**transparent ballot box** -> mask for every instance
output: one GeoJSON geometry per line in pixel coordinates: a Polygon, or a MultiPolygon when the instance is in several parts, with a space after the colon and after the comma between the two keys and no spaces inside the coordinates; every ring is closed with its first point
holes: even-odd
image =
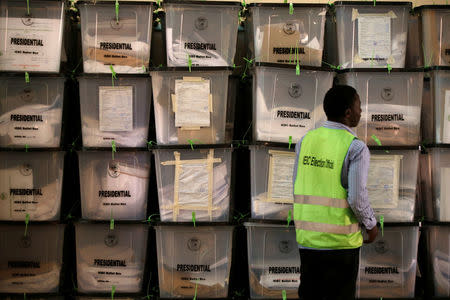
{"type": "Polygon", "coordinates": [[[25,82],[23,75],[15,77],[0,77],[0,146],[5,147],[18,147],[23,148],[26,144],[30,147],[60,147],[62,119],[62,114],[64,91],[64,83],[65,79],[62,77],[32,77],[29,83],[25,82]]]}
{"type": "Polygon", "coordinates": [[[141,291],[145,266],[148,231],[148,226],[144,224],[115,224],[114,229],[112,231],[109,224],[99,224],[75,223],[76,243],[77,275],[78,291],[82,293],[110,293],[114,285],[117,293],[137,293],[141,291]]]}
{"type": "Polygon", "coordinates": [[[86,219],[95,220],[109,220],[113,218],[116,220],[146,220],[146,215],[150,170],[151,156],[148,151],[131,152],[125,151],[116,152],[113,159],[110,151],[78,151],[81,195],[82,218],[86,219]]]}
{"type": "Polygon", "coordinates": [[[64,235],[64,224],[39,224],[31,223],[26,229],[23,223],[19,225],[0,225],[0,293],[38,293],[54,293],[58,292],[59,288],[62,263],[64,235]]]}
{"type": "Polygon", "coordinates": [[[358,2],[344,1],[335,3],[337,36],[338,54],[338,64],[343,68],[387,68],[388,64],[393,68],[405,68],[405,63],[409,13],[411,9],[411,2],[377,2],[375,7],[372,2],[358,2]]]}
{"type": "Polygon", "coordinates": [[[450,226],[446,225],[442,226],[430,226],[427,228],[429,239],[428,250],[430,254],[430,259],[434,289],[434,295],[440,297],[450,297],[450,226]]]}
{"type": "Polygon", "coordinates": [[[226,128],[228,111],[233,109],[228,101],[228,82],[231,71],[222,68],[207,70],[194,68],[191,73],[187,68],[174,69],[151,72],[152,79],[156,129],[157,144],[189,144],[189,139],[197,143],[212,144],[231,142],[226,140],[226,128]]]}
{"type": "Polygon", "coordinates": [[[60,69],[60,65],[62,45],[64,9],[64,1],[44,0],[30,1],[28,8],[26,2],[19,0],[7,0],[0,3],[0,49],[0,71],[18,71],[49,72],[58,73],[60,69]]]}
{"type": "Polygon", "coordinates": [[[135,2],[131,4],[124,1],[120,3],[118,15],[116,15],[115,5],[114,1],[104,1],[99,4],[93,1],[80,5],[81,27],[83,55],[83,68],[85,73],[111,73],[110,65],[112,65],[116,73],[146,73],[149,66],[150,54],[150,48],[152,28],[152,14],[153,16],[152,4],[148,1],[135,2]]]}
{"type": "Polygon", "coordinates": [[[8,152],[0,152],[0,221],[24,221],[28,213],[30,221],[52,221],[59,220],[60,214],[64,160],[64,152],[8,152]]]}
{"type": "Polygon", "coordinates": [[[161,298],[193,298],[195,294],[199,298],[227,298],[228,294],[228,286],[231,261],[232,238],[233,226],[178,226],[156,226],[159,288],[161,298]]]}
{"type": "Polygon", "coordinates": [[[370,164],[367,182],[368,198],[378,220],[381,215],[386,222],[412,222],[414,218],[416,194],[417,177],[419,164],[419,150],[371,150],[370,164]]]}
{"type": "Polygon", "coordinates": [[[339,81],[343,84],[348,84],[356,89],[361,101],[361,106],[362,112],[359,124],[355,130],[357,136],[369,145],[398,146],[412,146],[420,144],[420,124],[422,97],[423,81],[423,72],[410,72],[398,70],[389,73],[385,70],[372,71],[361,71],[349,72],[338,75],[339,81]]]}
{"type": "Polygon", "coordinates": [[[375,241],[370,244],[364,244],[361,249],[360,254],[359,273],[357,281],[357,289],[356,294],[357,298],[414,298],[415,283],[417,262],[417,255],[419,232],[418,226],[389,226],[385,224],[383,237],[380,231],[375,241]]]}
{"type": "Polygon", "coordinates": [[[187,66],[190,61],[192,66],[233,66],[236,47],[238,28],[238,14],[240,9],[239,2],[219,3],[200,1],[195,1],[187,3],[183,1],[170,0],[163,2],[163,7],[165,11],[165,31],[167,62],[168,67],[187,66]]]}
{"type": "Polygon", "coordinates": [[[258,141],[279,142],[288,143],[291,135],[293,144],[297,142],[310,130],[322,126],[326,118],[323,109],[323,100],[326,93],[333,85],[334,72],[324,71],[318,69],[302,68],[300,75],[296,75],[295,66],[288,66],[288,65],[276,67],[267,66],[258,66],[254,68],[253,89],[253,124],[254,140],[258,141]]]}
{"type": "Polygon", "coordinates": [[[423,6],[420,10],[422,18],[422,31],[424,63],[428,66],[450,66],[450,33],[448,29],[450,26],[450,6],[436,6],[423,6]]]}
{"type": "Polygon", "coordinates": [[[324,34],[326,9],[326,5],[314,4],[293,4],[294,10],[291,15],[286,4],[254,4],[249,7],[250,14],[246,21],[249,22],[250,56],[257,62],[280,63],[294,63],[297,52],[300,65],[307,65],[320,67],[322,63],[322,57],[324,45],[324,34]]]}
{"type": "Polygon", "coordinates": [[[247,239],[248,259],[250,290],[250,299],[265,299],[269,298],[282,299],[283,289],[286,293],[286,298],[298,298],[298,289],[300,282],[300,256],[296,239],[295,228],[292,226],[268,224],[244,223],[247,230],[247,239]]]}
{"type": "Polygon", "coordinates": [[[180,150],[160,149],[154,150],[159,202],[159,206],[161,221],[166,222],[187,222],[192,221],[192,215],[194,211],[196,221],[204,221],[225,222],[229,221],[230,199],[231,169],[232,149],[229,149],[192,149],[180,150]]]}
{"type": "Polygon", "coordinates": [[[433,201],[433,207],[435,219],[442,222],[450,222],[450,184],[449,186],[450,178],[450,148],[434,148],[430,150],[431,156],[430,166],[431,170],[433,201]]]}
{"type": "Polygon", "coordinates": [[[150,113],[151,97],[151,89],[150,78],[121,76],[115,82],[112,87],[111,76],[84,76],[79,79],[83,147],[110,147],[113,140],[118,147],[146,147],[147,143],[150,113]]]}
{"type": "Polygon", "coordinates": [[[250,150],[251,178],[251,205],[252,219],[261,219],[286,220],[289,214],[290,209],[293,214],[293,173],[296,156],[293,146],[292,149],[261,146],[249,146],[250,150]]]}
{"type": "Polygon", "coordinates": [[[446,68],[441,68],[435,69],[429,72],[431,80],[431,102],[425,113],[429,115],[432,121],[427,123],[426,122],[422,125],[432,127],[427,130],[427,132],[433,135],[433,142],[441,144],[450,144],[450,67],[446,68]]]}

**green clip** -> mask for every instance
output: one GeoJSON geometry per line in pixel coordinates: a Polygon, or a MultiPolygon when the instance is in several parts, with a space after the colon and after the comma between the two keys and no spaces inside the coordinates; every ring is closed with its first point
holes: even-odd
{"type": "Polygon", "coordinates": [[[25,72],[25,81],[26,83],[30,83],[30,79],[29,74],[28,72],[25,72]]]}
{"type": "Polygon", "coordinates": [[[291,149],[292,140],[292,136],[289,136],[289,144],[288,149],[291,149]]]}
{"type": "Polygon", "coordinates": [[[293,3],[289,3],[289,14],[292,15],[293,15],[294,11],[293,3]]]}
{"type": "Polygon", "coordinates": [[[29,146],[28,144],[25,144],[25,152],[28,152],[29,146]]]}
{"type": "Polygon", "coordinates": [[[115,71],[114,70],[113,66],[111,65],[110,64],[110,68],[112,75],[112,86],[114,86],[114,79],[117,79],[117,75],[115,71]]]}
{"type": "Polygon", "coordinates": [[[284,300],[288,299],[287,298],[286,290],[282,290],[282,299],[284,300]]]}
{"type": "Polygon", "coordinates": [[[387,64],[388,73],[390,74],[390,73],[392,69],[391,65],[389,64],[387,64]]]}
{"type": "Polygon", "coordinates": [[[296,49],[296,74],[297,76],[300,75],[299,57],[298,48],[297,46],[296,49]]]}
{"type": "Polygon", "coordinates": [[[157,0],[157,6],[160,7],[160,1],[162,0],[157,0]]]}
{"type": "Polygon", "coordinates": [[[27,0],[27,16],[30,16],[30,9],[29,0],[27,0]]]}
{"type": "Polygon", "coordinates": [[[328,5],[331,7],[335,4],[330,1],[332,0],[330,0],[328,1],[328,5]]]}
{"type": "Polygon", "coordinates": [[[120,1],[116,0],[115,5],[115,6],[116,22],[119,23],[119,2],[120,1]]]}
{"type": "Polygon", "coordinates": [[[196,225],[196,215],[194,210],[192,213],[192,221],[195,228],[196,225]]]}
{"type": "Polygon", "coordinates": [[[287,223],[286,227],[289,227],[292,220],[292,210],[289,210],[288,212],[287,223]]]}
{"type": "Polygon", "coordinates": [[[114,140],[111,141],[112,151],[112,160],[114,160],[114,153],[118,152],[116,150],[116,145],[114,140]]]}
{"type": "Polygon", "coordinates": [[[189,139],[188,141],[192,150],[194,150],[193,143],[194,145],[193,140],[189,139]]]}
{"type": "Polygon", "coordinates": [[[284,0],[284,3],[287,4],[287,0],[284,0]]]}
{"type": "Polygon", "coordinates": [[[371,137],[377,144],[378,146],[382,146],[382,143],[381,142],[375,134],[372,134],[371,137]]]}
{"type": "Polygon", "coordinates": [[[114,297],[116,290],[116,286],[114,285],[112,285],[111,292],[111,299],[114,299],[114,297]]]}
{"type": "Polygon", "coordinates": [[[28,213],[27,213],[25,217],[25,227],[24,236],[26,237],[27,235],[29,220],[30,217],[28,213]]]}
{"type": "Polygon", "coordinates": [[[191,72],[192,62],[192,61],[189,54],[187,53],[188,60],[188,64],[189,72],[191,72]]]}
{"type": "Polygon", "coordinates": [[[245,7],[247,6],[245,5],[247,5],[245,0],[242,0],[242,6],[245,7]]]}
{"type": "Polygon", "coordinates": [[[376,0],[373,0],[373,6],[376,6],[376,0]]]}
{"type": "Polygon", "coordinates": [[[157,145],[157,143],[153,141],[148,141],[147,144],[147,149],[150,149],[148,148],[155,146],[153,145],[157,145]]]}
{"type": "Polygon", "coordinates": [[[144,74],[146,72],[146,68],[144,64],[142,67],[144,74]]]}
{"type": "Polygon", "coordinates": [[[115,227],[114,222],[114,218],[111,218],[110,221],[110,230],[114,230],[114,225],[115,227]]]}
{"type": "Polygon", "coordinates": [[[193,300],[196,300],[197,296],[197,290],[198,284],[196,281],[194,295],[193,300]]]}
{"type": "Polygon", "coordinates": [[[380,217],[380,224],[382,237],[384,237],[384,217],[382,214],[380,217]]]}

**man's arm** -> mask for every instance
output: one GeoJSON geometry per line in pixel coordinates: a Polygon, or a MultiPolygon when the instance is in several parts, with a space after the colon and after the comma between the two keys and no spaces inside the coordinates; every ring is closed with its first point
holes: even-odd
{"type": "Polygon", "coordinates": [[[357,218],[365,227],[369,236],[369,240],[365,242],[372,242],[375,238],[377,234],[376,219],[368,198],[367,181],[370,159],[370,153],[366,145],[361,140],[355,140],[352,144],[353,151],[349,155],[348,178],[348,201],[351,208],[357,218]]]}

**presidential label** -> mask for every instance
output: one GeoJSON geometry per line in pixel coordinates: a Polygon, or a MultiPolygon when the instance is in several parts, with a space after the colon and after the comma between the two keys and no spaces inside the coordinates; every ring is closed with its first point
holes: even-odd
{"type": "Polygon", "coordinates": [[[261,275],[260,284],[266,288],[273,289],[294,289],[299,287],[300,281],[300,266],[268,266],[264,271],[264,275],[261,275]]]}

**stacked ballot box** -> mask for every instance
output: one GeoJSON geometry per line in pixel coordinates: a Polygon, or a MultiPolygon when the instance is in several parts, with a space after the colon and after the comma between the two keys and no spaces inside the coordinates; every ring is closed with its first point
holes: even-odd
{"type": "Polygon", "coordinates": [[[438,297],[442,297],[442,299],[450,297],[450,227],[449,223],[444,224],[436,224],[427,226],[428,250],[429,255],[428,260],[429,268],[431,269],[430,276],[432,283],[432,287],[434,292],[434,296],[438,297]]]}
{"type": "Polygon", "coordinates": [[[332,86],[335,73],[329,70],[311,67],[303,67],[299,75],[296,74],[296,67],[292,65],[277,65],[260,63],[256,65],[253,71],[253,133],[254,141],[285,143],[291,142],[296,144],[307,131],[322,126],[326,119],[323,107],[323,100],[326,93],[332,86]]]}
{"type": "Polygon", "coordinates": [[[25,72],[34,72],[57,73],[60,71],[60,65],[62,48],[64,18],[65,14],[64,9],[64,1],[60,0],[42,0],[32,1],[27,7],[27,3],[19,0],[5,0],[0,3],[0,35],[3,37],[0,42],[0,71],[25,72]]]}
{"type": "Polygon", "coordinates": [[[377,2],[375,5],[371,2],[338,1],[334,3],[336,20],[334,26],[336,26],[337,40],[337,61],[333,63],[342,69],[355,68],[386,68],[389,66],[393,68],[404,68],[407,45],[408,21],[411,8],[411,2],[377,2]]]}
{"type": "Polygon", "coordinates": [[[122,223],[112,226],[107,223],[95,223],[77,222],[75,226],[76,250],[76,259],[77,281],[78,291],[85,294],[92,293],[114,295],[114,292],[121,293],[139,293],[143,288],[143,280],[146,263],[147,244],[148,232],[148,225],[142,223],[126,224],[122,223]]]}
{"type": "Polygon", "coordinates": [[[208,149],[160,149],[154,150],[159,202],[160,217],[162,222],[191,222],[195,214],[195,221],[206,222],[228,222],[230,218],[229,214],[230,208],[231,182],[232,148],[210,148],[208,149]]]}
{"type": "Polygon", "coordinates": [[[159,289],[161,298],[190,298],[194,297],[203,298],[227,298],[231,263],[231,257],[233,230],[233,226],[222,225],[218,226],[198,225],[194,228],[192,225],[186,226],[163,224],[156,226],[159,289]]]}
{"type": "Polygon", "coordinates": [[[151,162],[151,157],[149,151],[120,151],[115,154],[113,160],[111,153],[106,151],[78,151],[81,196],[82,218],[92,220],[109,220],[112,218],[116,220],[145,220],[146,216],[151,162]]]}
{"type": "Polygon", "coordinates": [[[420,144],[420,123],[422,98],[423,80],[423,72],[420,70],[415,70],[395,69],[390,71],[378,69],[369,69],[359,70],[355,69],[344,72],[338,75],[339,84],[346,84],[355,88],[361,100],[361,119],[355,130],[356,135],[369,146],[415,146],[420,144]]]}
{"type": "Polygon", "coordinates": [[[418,10],[420,14],[422,23],[422,32],[423,58],[425,67],[434,66],[450,66],[450,34],[448,30],[450,23],[450,7],[447,2],[447,5],[429,5],[421,6],[418,10]]]}
{"type": "Polygon", "coordinates": [[[294,149],[289,149],[285,147],[263,146],[265,145],[252,145],[250,149],[251,181],[251,217],[254,219],[277,220],[286,220],[289,215],[289,210],[292,214],[293,208],[293,176],[296,156],[294,149]]]}
{"type": "Polygon", "coordinates": [[[419,236],[419,224],[409,223],[398,224],[392,223],[384,226],[384,230],[380,231],[377,237],[373,243],[363,245],[360,252],[359,275],[358,273],[356,296],[359,298],[414,298],[417,263],[417,256],[419,236]]]}
{"type": "Polygon", "coordinates": [[[115,9],[115,2],[110,0],[98,1],[93,0],[79,5],[81,21],[83,67],[85,73],[111,73],[110,66],[113,66],[115,72],[119,74],[133,74],[146,73],[149,67],[152,28],[153,6],[152,1],[144,0],[136,1],[131,3],[121,2],[118,10],[115,9]]]}
{"type": "Polygon", "coordinates": [[[289,299],[298,298],[298,289],[300,281],[300,257],[295,232],[295,228],[291,226],[273,224],[251,223],[244,223],[247,231],[248,260],[250,291],[250,299],[282,299],[285,297],[289,299]]]}
{"type": "Polygon", "coordinates": [[[189,1],[188,3],[180,0],[167,0],[161,5],[165,12],[165,17],[164,28],[166,48],[167,66],[172,67],[185,67],[189,66],[210,67],[229,67],[233,66],[237,40],[238,28],[238,20],[240,8],[239,1],[189,1]]]}
{"type": "MultiPolygon", "coordinates": [[[[63,251],[64,231],[65,225],[61,224],[33,224],[25,228],[25,224],[0,224],[0,266],[1,270],[0,285],[0,293],[17,294],[21,294],[22,300],[25,294],[29,294],[37,293],[42,294],[51,293],[55,293],[59,292],[60,278],[62,275],[62,261],[63,251]]],[[[43,299],[48,299],[46,295],[43,299]]]]}
{"type": "Polygon", "coordinates": [[[326,4],[293,4],[293,13],[287,4],[277,3],[253,3],[248,6],[249,14],[247,18],[249,47],[249,57],[254,58],[255,62],[261,62],[283,64],[292,64],[298,60],[300,65],[304,65],[320,67],[322,64],[322,57],[324,46],[324,36],[327,8],[326,4]]]}
{"type": "Polygon", "coordinates": [[[233,116],[227,112],[233,111],[233,102],[228,95],[229,87],[229,77],[231,73],[230,69],[221,67],[195,68],[190,69],[182,67],[178,68],[155,69],[151,72],[153,89],[154,112],[156,129],[156,138],[158,145],[188,145],[189,141],[205,144],[220,144],[231,143],[232,131],[233,126],[227,126],[233,123],[233,116]]]}

